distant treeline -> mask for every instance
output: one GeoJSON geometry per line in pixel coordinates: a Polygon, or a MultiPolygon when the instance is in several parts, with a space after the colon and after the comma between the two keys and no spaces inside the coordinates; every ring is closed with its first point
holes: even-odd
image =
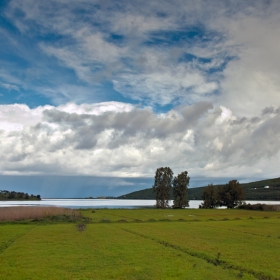
{"type": "MultiPolygon", "coordinates": [[[[280,200],[280,178],[276,178],[274,179],[270,179],[253,182],[240,184],[244,189],[245,193],[245,200],[259,200],[276,201],[280,200]],[[264,188],[265,186],[269,186],[269,188],[264,188]]],[[[155,195],[151,187],[146,189],[134,192],[124,195],[117,197],[120,199],[155,199],[155,195]]],[[[194,188],[188,188],[188,200],[201,200],[204,187],[198,187],[194,188]]],[[[216,189],[219,185],[214,185],[216,189]]],[[[173,199],[172,194],[171,190],[171,199],[173,199]]]]}
{"type": "Polygon", "coordinates": [[[32,194],[30,195],[26,193],[20,192],[10,191],[12,192],[5,190],[0,190],[0,200],[41,200],[41,199],[40,195],[34,195],[32,194]]]}
{"type": "Polygon", "coordinates": [[[243,204],[238,206],[239,209],[251,210],[264,211],[280,211],[280,205],[271,205],[256,203],[258,204],[252,204],[252,206],[249,202],[249,204],[243,204]]]}

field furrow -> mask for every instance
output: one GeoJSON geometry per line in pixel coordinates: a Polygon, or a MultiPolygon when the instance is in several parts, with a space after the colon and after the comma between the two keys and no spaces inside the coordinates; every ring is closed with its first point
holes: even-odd
{"type": "Polygon", "coordinates": [[[217,258],[214,258],[208,254],[202,253],[198,251],[191,250],[187,248],[176,245],[163,240],[158,239],[147,235],[141,234],[137,232],[123,228],[119,227],[121,229],[125,231],[143,238],[151,240],[166,247],[171,248],[178,251],[189,255],[192,257],[198,258],[207,262],[215,266],[219,266],[223,268],[224,269],[228,269],[237,271],[237,275],[242,275],[245,273],[249,274],[253,276],[257,279],[273,279],[272,277],[263,273],[252,270],[246,269],[245,267],[237,266],[232,263],[228,263],[227,261],[223,260],[220,259],[220,254],[218,253],[216,257],[217,258]]]}

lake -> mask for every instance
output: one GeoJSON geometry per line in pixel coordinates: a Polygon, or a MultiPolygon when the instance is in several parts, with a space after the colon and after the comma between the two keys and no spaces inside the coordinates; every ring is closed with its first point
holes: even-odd
{"type": "MultiPolygon", "coordinates": [[[[74,208],[72,209],[79,208],[128,208],[130,209],[144,207],[153,207],[155,204],[155,200],[147,200],[117,199],[43,199],[40,201],[0,201],[0,207],[25,206],[53,206],[69,208],[74,208]]],[[[189,208],[197,209],[202,202],[202,200],[189,200],[189,208]]],[[[254,204],[258,203],[271,204],[280,204],[280,201],[246,201],[246,203],[254,204]]],[[[173,201],[170,201],[169,205],[173,205],[173,201]]]]}

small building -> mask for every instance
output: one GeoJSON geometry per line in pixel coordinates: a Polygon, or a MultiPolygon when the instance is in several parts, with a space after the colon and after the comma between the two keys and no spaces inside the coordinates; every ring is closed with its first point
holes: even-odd
{"type": "Polygon", "coordinates": [[[264,189],[269,189],[269,186],[265,186],[264,189]]]}

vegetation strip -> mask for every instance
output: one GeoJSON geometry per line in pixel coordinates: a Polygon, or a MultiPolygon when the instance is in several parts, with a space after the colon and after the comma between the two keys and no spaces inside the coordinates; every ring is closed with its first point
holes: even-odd
{"type": "MultiPolygon", "coordinates": [[[[229,269],[236,270],[240,272],[240,276],[243,272],[250,274],[256,278],[256,279],[263,280],[273,280],[270,276],[251,270],[238,266],[229,263],[225,261],[220,259],[220,253],[218,253],[216,258],[215,259],[202,253],[191,251],[187,249],[156,238],[148,236],[148,235],[141,234],[131,230],[120,227],[117,227],[122,230],[141,237],[147,239],[151,240],[160,244],[166,247],[172,248],[179,251],[187,254],[193,257],[198,257],[196,258],[202,259],[213,265],[217,266],[221,266],[224,269],[229,269]]],[[[279,280],[280,280],[280,278],[274,278],[274,280],[279,280]]]]}
{"type": "MultiPolygon", "coordinates": [[[[113,214],[111,213],[107,213],[105,214],[109,215],[122,218],[128,219],[134,221],[134,219],[133,218],[120,215],[113,214]]],[[[103,212],[99,210],[98,212],[100,213],[104,213],[103,212]]]]}

